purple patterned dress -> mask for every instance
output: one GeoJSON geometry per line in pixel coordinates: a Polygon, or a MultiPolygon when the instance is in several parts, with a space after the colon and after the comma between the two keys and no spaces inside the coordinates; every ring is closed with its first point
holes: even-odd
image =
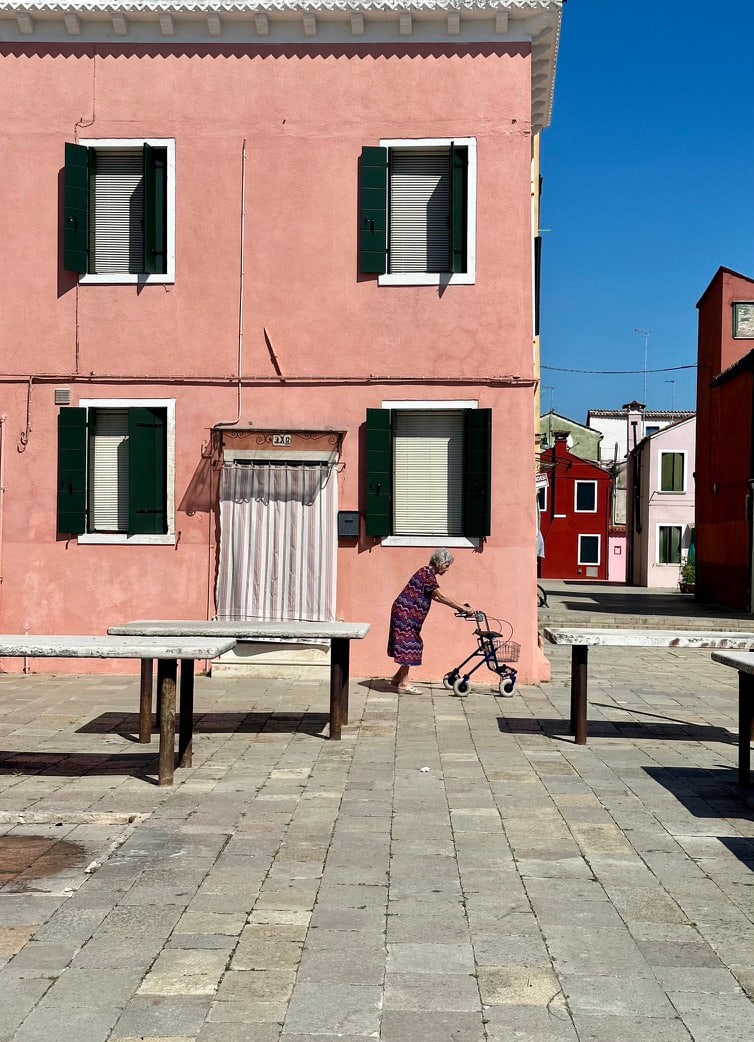
{"type": "Polygon", "coordinates": [[[415,573],[393,603],[391,613],[387,652],[400,665],[417,666],[422,664],[423,643],[420,632],[432,604],[432,593],[440,587],[434,569],[430,566],[425,566],[415,573]]]}

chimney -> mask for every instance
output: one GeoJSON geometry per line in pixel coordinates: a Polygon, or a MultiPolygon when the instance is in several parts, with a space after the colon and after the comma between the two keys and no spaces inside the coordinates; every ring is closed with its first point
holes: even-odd
{"type": "Polygon", "coordinates": [[[622,405],[623,410],[627,412],[627,454],[634,450],[644,435],[644,416],[645,404],[635,401],[622,405]]]}
{"type": "Polygon", "coordinates": [[[570,432],[566,430],[553,430],[552,432],[554,457],[562,459],[565,458],[568,452],[568,440],[570,432]]]}

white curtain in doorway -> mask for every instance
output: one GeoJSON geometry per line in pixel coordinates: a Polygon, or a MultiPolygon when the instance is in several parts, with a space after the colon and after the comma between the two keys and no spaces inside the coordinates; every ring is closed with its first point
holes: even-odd
{"type": "Polygon", "coordinates": [[[330,621],[335,619],[337,475],[333,464],[304,464],[230,463],[223,466],[220,488],[220,553],[217,590],[217,617],[222,620],[249,619],[330,621]]]}

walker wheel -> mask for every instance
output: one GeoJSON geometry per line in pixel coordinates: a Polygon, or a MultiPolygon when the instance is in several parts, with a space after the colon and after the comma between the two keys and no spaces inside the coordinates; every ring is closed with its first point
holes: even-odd
{"type": "Polygon", "coordinates": [[[453,690],[455,684],[458,679],[459,675],[456,670],[452,670],[443,677],[443,685],[446,690],[453,690]]]}
{"type": "Polygon", "coordinates": [[[515,677],[502,677],[499,683],[499,691],[501,696],[506,697],[512,697],[515,689],[516,683],[515,677]]]}
{"type": "Polygon", "coordinates": [[[469,693],[470,687],[468,679],[464,677],[458,677],[453,685],[453,690],[456,695],[461,697],[465,696],[469,693]]]}

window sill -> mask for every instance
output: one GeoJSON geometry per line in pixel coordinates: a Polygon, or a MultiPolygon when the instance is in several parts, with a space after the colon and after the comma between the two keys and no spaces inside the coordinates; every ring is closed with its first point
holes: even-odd
{"type": "Polygon", "coordinates": [[[160,535],[138,535],[130,536],[120,533],[107,534],[103,533],[87,533],[78,536],[78,543],[92,545],[175,545],[176,539],[174,532],[160,535]]]}
{"type": "Polygon", "coordinates": [[[459,273],[433,273],[407,272],[405,273],[389,273],[378,276],[378,285],[383,286],[438,286],[475,285],[475,272],[459,273]]]}
{"type": "Polygon", "coordinates": [[[431,547],[440,548],[445,547],[478,548],[480,543],[479,538],[440,536],[391,536],[382,538],[382,545],[389,547],[431,547]]]}
{"type": "Polygon", "coordinates": [[[175,273],[158,274],[114,273],[107,273],[97,274],[81,274],[79,281],[79,285],[142,285],[175,284],[175,273]]]}

